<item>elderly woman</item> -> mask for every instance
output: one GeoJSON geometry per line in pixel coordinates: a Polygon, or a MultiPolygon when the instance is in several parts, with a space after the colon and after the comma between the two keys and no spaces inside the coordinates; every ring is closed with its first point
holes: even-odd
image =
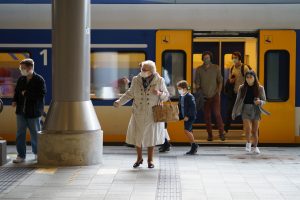
{"type": "Polygon", "coordinates": [[[131,86],[119,99],[114,102],[114,106],[118,107],[125,104],[133,98],[133,103],[132,107],[133,109],[131,117],[129,123],[127,132],[126,143],[131,144],[136,146],[137,158],[136,162],[134,163],[133,167],[136,168],[143,163],[142,152],[142,147],[148,147],[148,168],[154,168],[153,159],[154,146],[159,145],[164,143],[164,122],[154,122],[152,107],[162,101],[168,100],[169,94],[166,87],[164,79],[156,72],[156,67],[154,61],[147,60],[140,64],[141,68],[141,72],[137,76],[133,77],[132,81],[131,86]]]}

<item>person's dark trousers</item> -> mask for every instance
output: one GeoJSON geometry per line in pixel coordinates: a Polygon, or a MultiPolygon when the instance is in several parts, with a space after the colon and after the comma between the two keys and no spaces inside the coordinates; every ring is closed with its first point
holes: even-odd
{"type": "Polygon", "coordinates": [[[212,132],[211,115],[211,111],[213,110],[216,120],[219,131],[220,136],[224,137],[223,136],[224,128],[222,117],[221,115],[220,104],[220,96],[221,95],[217,94],[215,96],[206,100],[204,104],[204,116],[207,128],[208,135],[209,141],[212,137],[212,132]]]}
{"type": "Polygon", "coordinates": [[[229,132],[228,131],[230,128],[232,120],[232,112],[236,99],[237,95],[235,94],[232,96],[228,97],[227,107],[226,116],[225,124],[224,128],[225,132],[229,132]]]}

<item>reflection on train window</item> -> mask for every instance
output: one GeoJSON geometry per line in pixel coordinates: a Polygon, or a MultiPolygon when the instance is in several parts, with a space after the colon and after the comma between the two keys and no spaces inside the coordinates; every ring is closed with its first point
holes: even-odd
{"type": "Polygon", "coordinates": [[[30,57],[29,53],[23,53],[17,52],[19,53],[11,52],[0,52],[0,97],[3,98],[12,98],[14,94],[14,90],[18,79],[21,75],[19,69],[19,64],[23,59],[28,58],[30,57]]]}
{"type": "MultiPolygon", "coordinates": [[[[195,77],[196,69],[201,66],[203,65],[202,54],[200,53],[195,53],[197,54],[193,54],[193,70],[192,74],[193,72],[193,77],[195,77]]],[[[193,88],[192,88],[193,90],[191,91],[196,91],[195,85],[197,85],[193,83],[193,88]]],[[[193,81],[195,81],[194,79],[193,81]]]]}
{"type": "Polygon", "coordinates": [[[171,98],[175,98],[178,96],[177,89],[176,85],[178,81],[183,80],[185,79],[186,63],[186,56],[185,52],[181,51],[170,51],[168,50],[163,52],[162,60],[163,65],[162,68],[163,72],[163,76],[165,80],[165,82],[171,98]]]}
{"type": "Polygon", "coordinates": [[[270,50],[265,53],[265,82],[266,96],[268,101],[287,101],[289,97],[289,82],[290,56],[288,51],[284,50],[270,50]]]}
{"type": "Polygon", "coordinates": [[[145,53],[141,52],[92,52],[91,55],[91,98],[109,99],[113,99],[118,98],[129,88],[132,78],[137,75],[140,71],[139,63],[146,59],[145,53]]]}

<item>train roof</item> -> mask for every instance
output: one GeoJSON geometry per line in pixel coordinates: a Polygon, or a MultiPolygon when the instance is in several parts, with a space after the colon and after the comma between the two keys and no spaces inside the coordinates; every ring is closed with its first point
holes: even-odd
{"type": "MultiPolygon", "coordinates": [[[[300,0],[91,0],[92,5],[93,4],[291,4],[300,3],[300,0]]],[[[51,4],[52,0],[0,0],[0,4],[51,4]]]]}
{"type": "MultiPolygon", "coordinates": [[[[129,5],[121,4],[92,4],[91,9],[91,28],[94,29],[179,29],[191,29],[197,31],[252,31],[262,29],[300,29],[300,4],[133,4],[129,5]]],[[[0,25],[1,29],[51,29],[51,4],[1,4],[0,9],[0,25]]]]}

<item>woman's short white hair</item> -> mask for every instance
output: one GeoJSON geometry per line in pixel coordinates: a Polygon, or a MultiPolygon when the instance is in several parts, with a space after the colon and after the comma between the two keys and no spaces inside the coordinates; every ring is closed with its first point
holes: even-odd
{"type": "Polygon", "coordinates": [[[150,67],[150,70],[153,74],[156,73],[156,67],[155,62],[154,62],[150,60],[146,60],[146,61],[141,62],[140,67],[141,65],[141,68],[146,65],[146,66],[150,67]]]}

